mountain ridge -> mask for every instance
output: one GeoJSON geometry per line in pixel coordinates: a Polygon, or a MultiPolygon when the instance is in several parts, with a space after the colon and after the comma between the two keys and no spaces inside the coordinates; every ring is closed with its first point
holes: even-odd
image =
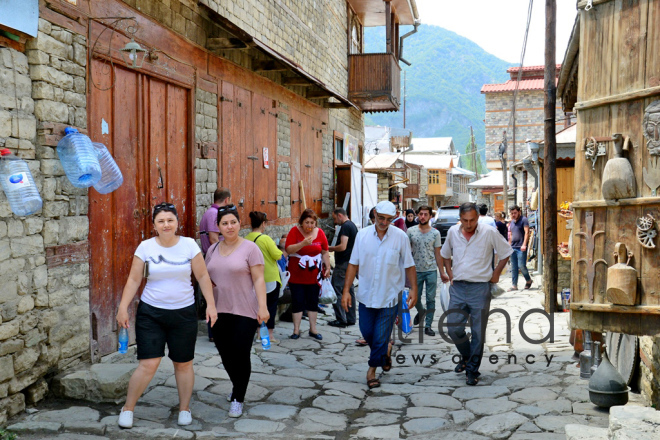
{"type": "MultiPolygon", "coordinates": [[[[403,71],[406,71],[407,83],[406,128],[411,129],[414,137],[452,137],[457,150],[464,154],[470,138],[470,125],[474,130],[475,140],[484,159],[485,127],[485,97],[480,92],[483,84],[504,82],[510,77],[506,70],[513,65],[492,55],[470,40],[444,28],[431,25],[421,25],[416,33],[404,40],[403,58],[412,63],[409,67],[402,62],[401,95],[403,101],[403,71]]],[[[385,27],[365,28],[365,53],[385,52],[385,27]]],[[[366,125],[403,126],[403,103],[398,113],[385,113],[367,114],[365,120],[366,125]]],[[[412,27],[402,27],[400,34],[406,33],[412,27]]]]}

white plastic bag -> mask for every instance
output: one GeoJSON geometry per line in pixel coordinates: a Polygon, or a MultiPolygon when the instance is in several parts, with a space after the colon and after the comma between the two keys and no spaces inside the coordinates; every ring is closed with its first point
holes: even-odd
{"type": "Polygon", "coordinates": [[[337,300],[337,296],[331,282],[330,278],[323,278],[321,286],[319,300],[319,304],[334,304],[337,300]]]}
{"type": "Polygon", "coordinates": [[[502,295],[506,291],[496,283],[490,283],[490,287],[491,297],[493,298],[497,298],[502,295]]]}
{"type": "MultiPolygon", "coordinates": [[[[281,286],[279,294],[280,299],[283,296],[284,292],[290,278],[290,275],[289,271],[281,271],[280,269],[279,274],[280,272],[281,282],[281,286]]],[[[279,266],[278,264],[278,268],[279,270],[279,266]]]]}
{"type": "Polygon", "coordinates": [[[448,311],[450,299],[449,288],[450,283],[443,283],[441,284],[440,295],[440,300],[441,306],[444,312],[448,311]]]}

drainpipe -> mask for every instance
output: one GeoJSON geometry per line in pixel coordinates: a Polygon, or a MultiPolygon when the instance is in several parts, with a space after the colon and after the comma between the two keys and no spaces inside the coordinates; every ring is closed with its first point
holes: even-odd
{"type": "Polygon", "coordinates": [[[416,33],[417,33],[417,29],[418,27],[421,23],[421,21],[417,20],[415,20],[414,25],[413,23],[414,28],[413,30],[407,33],[400,37],[399,48],[399,60],[403,62],[410,67],[411,63],[406,60],[402,57],[403,51],[403,47],[404,39],[416,33]]]}
{"type": "Polygon", "coordinates": [[[539,186],[539,180],[538,175],[535,169],[533,168],[531,159],[529,158],[524,158],[522,162],[524,167],[530,175],[534,177],[535,184],[534,189],[537,190],[539,186]]]}

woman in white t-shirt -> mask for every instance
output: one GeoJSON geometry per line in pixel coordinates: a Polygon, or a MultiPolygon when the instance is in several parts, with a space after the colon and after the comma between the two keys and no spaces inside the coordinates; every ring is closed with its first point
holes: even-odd
{"type": "Polygon", "coordinates": [[[195,275],[207,303],[206,318],[212,327],[218,318],[210,279],[200,248],[193,239],[176,235],[178,224],[178,215],[174,204],[162,203],[154,207],[153,224],[158,235],[141,243],[135,252],[129,276],[123,292],[116,319],[121,327],[129,328],[128,307],[132,301],[144,277],[148,280],[140,298],[135,322],[138,365],[129,382],[126,402],[119,416],[118,425],[123,428],[132,428],[134,407],[156,372],[167,344],[168,354],[173,363],[179,398],[178,425],[188,425],[193,422],[189,406],[194,384],[193,360],[197,333],[197,318],[191,272],[195,275]]]}

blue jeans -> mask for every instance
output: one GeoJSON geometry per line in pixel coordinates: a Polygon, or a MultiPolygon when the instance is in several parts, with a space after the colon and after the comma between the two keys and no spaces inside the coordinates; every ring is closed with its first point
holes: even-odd
{"type": "Polygon", "coordinates": [[[511,263],[512,273],[512,281],[513,287],[517,287],[517,285],[519,274],[519,270],[521,271],[527,283],[531,282],[531,278],[529,274],[526,266],[527,256],[527,251],[523,251],[514,248],[510,259],[511,263]]]}
{"type": "Polygon", "coordinates": [[[418,295],[420,295],[415,307],[419,313],[424,313],[424,307],[422,303],[421,296],[424,284],[426,284],[426,303],[425,326],[427,328],[432,328],[435,309],[435,302],[437,287],[437,270],[422,272],[417,272],[417,279],[418,295]]]}
{"type": "Polygon", "coordinates": [[[447,320],[449,327],[447,332],[461,354],[462,361],[466,363],[466,371],[477,376],[482,359],[491,298],[490,283],[486,282],[477,282],[455,281],[449,286],[450,298],[449,310],[459,310],[464,313],[450,313],[447,320]],[[471,337],[468,337],[465,331],[468,315],[470,319],[471,337]]]}
{"type": "Polygon", "coordinates": [[[381,367],[385,365],[389,342],[399,305],[387,308],[369,308],[360,302],[358,309],[360,330],[364,338],[367,342],[371,350],[368,363],[370,367],[381,367]]]}

